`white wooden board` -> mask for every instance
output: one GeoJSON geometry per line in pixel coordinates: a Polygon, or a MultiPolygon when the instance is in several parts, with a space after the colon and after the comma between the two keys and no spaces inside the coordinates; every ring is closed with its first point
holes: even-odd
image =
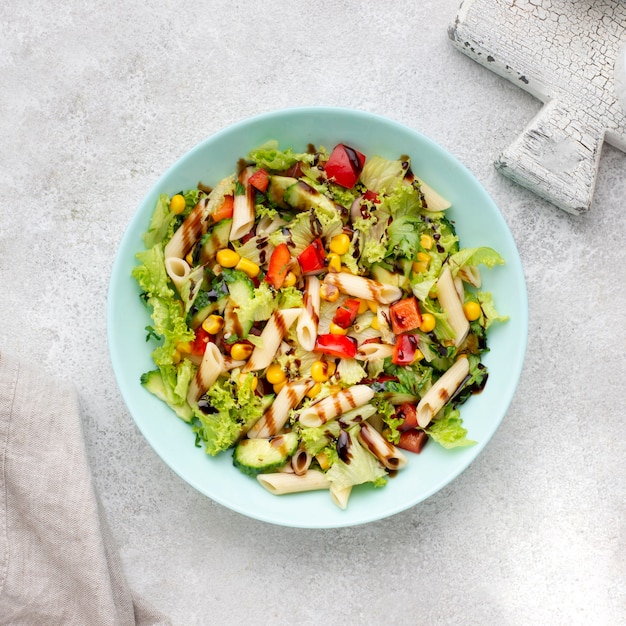
{"type": "Polygon", "coordinates": [[[460,7],[455,23],[449,28],[449,36],[456,47],[481,64],[518,85],[544,102],[544,106],[519,137],[497,158],[495,165],[502,173],[568,212],[579,215],[590,209],[603,140],[626,152],[626,112],[617,96],[622,77],[616,79],[616,73],[621,71],[618,63],[626,37],[626,0],[465,0],[460,7]]]}

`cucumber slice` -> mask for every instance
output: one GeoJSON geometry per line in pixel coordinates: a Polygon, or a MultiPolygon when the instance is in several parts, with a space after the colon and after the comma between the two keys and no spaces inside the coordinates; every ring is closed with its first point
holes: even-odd
{"type": "Polygon", "coordinates": [[[233,454],[233,465],[244,473],[253,476],[264,473],[270,473],[276,471],[284,466],[295,452],[298,446],[298,437],[296,433],[292,432],[283,435],[279,435],[269,439],[253,438],[240,441],[233,454]]]}
{"type": "Polygon", "coordinates": [[[140,382],[142,386],[162,401],[167,403],[177,416],[187,422],[191,422],[193,415],[193,411],[188,403],[178,404],[174,404],[168,401],[165,385],[159,370],[153,370],[142,374],[140,382]]]}

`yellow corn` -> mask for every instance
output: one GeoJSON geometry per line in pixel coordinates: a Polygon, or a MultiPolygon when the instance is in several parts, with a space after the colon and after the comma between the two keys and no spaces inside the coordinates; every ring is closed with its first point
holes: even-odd
{"type": "Polygon", "coordinates": [[[295,285],[297,280],[297,278],[293,271],[288,271],[283,282],[283,287],[291,287],[295,285]]]}
{"type": "Polygon", "coordinates": [[[373,300],[368,300],[367,303],[369,310],[374,313],[377,313],[378,309],[378,304],[377,302],[373,300]]]}
{"type": "Polygon", "coordinates": [[[307,397],[312,398],[316,397],[321,391],[322,389],[322,384],[318,382],[314,385],[313,385],[306,394],[307,397]]]}
{"type": "Polygon", "coordinates": [[[418,348],[414,354],[413,363],[416,363],[421,361],[424,359],[424,355],[418,348]]]}
{"type": "Polygon", "coordinates": [[[176,349],[175,349],[172,355],[172,360],[173,364],[175,364],[179,363],[182,357],[180,352],[176,349]]]}
{"type": "Polygon", "coordinates": [[[468,301],[463,305],[463,309],[465,316],[468,321],[474,321],[480,318],[481,314],[481,308],[479,303],[472,301],[468,301]]]}
{"type": "Polygon", "coordinates": [[[235,360],[245,360],[251,355],[253,348],[250,344],[240,343],[235,343],[231,348],[231,357],[235,360]]]}
{"type": "Polygon", "coordinates": [[[428,267],[430,263],[431,259],[431,256],[427,253],[422,252],[418,252],[416,256],[417,257],[417,261],[423,263],[428,267]]]}
{"type": "Polygon", "coordinates": [[[342,268],[340,256],[336,253],[332,252],[327,255],[327,266],[329,271],[334,272],[340,272],[342,268]]]}
{"type": "Polygon", "coordinates": [[[286,374],[281,367],[277,364],[272,364],[267,368],[265,376],[269,384],[276,385],[281,383],[286,380],[286,374]]]}
{"type": "Polygon", "coordinates": [[[216,315],[210,315],[202,322],[202,328],[208,333],[214,335],[220,332],[224,326],[224,320],[222,316],[216,315]]]}
{"type": "Polygon", "coordinates": [[[428,250],[432,249],[433,244],[433,240],[431,236],[426,234],[422,234],[420,237],[420,246],[426,250],[428,250]]]}
{"type": "Polygon", "coordinates": [[[430,332],[435,329],[436,324],[436,320],[435,316],[429,313],[422,313],[422,320],[419,328],[422,332],[426,333],[430,332]]]}
{"type": "Polygon", "coordinates": [[[320,290],[320,297],[324,300],[331,303],[337,301],[339,297],[339,291],[337,287],[330,285],[326,283],[322,283],[320,290]]]}
{"type": "Polygon", "coordinates": [[[273,384],[273,389],[274,393],[278,394],[281,390],[287,383],[287,381],[286,379],[281,382],[273,384]]]}
{"type": "Polygon", "coordinates": [[[329,330],[331,334],[340,335],[346,335],[349,329],[345,329],[341,327],[333,322],[331,322],[329,326],[329,330]]]}
{"type": "Polygon", "coordinates": [[[216,257],[217,263],[223,267],[228,268],[235,268],[240,261],[240,257],[238,253],[228,248],[217,251],[216,257]]]}
{"type": "Polygon", "coordinates": [[[177,194],[172,197],[170,201],[169,208],[170,212],[174,214],[179,214],[183,212],[185,208],[186,204],[184,197],[180,194],[177,194]]]}
{"type": "Polygon", "coordinates": [[[371,328],[372,328],[376,330],[380,330],[380,326],[379,324],[378,317],[374,317],[371,322],[371,328]]]}
{"type": "MultiPolygon", "coordinates": [[[[250,374],[244,373],[240,373],[238,379],[238,383],[240,386],[244,384],[245,383],[247,378],[250,374]]],[[[252,391],[255,391],[258,385],[258,378],[254,375],[252,375],[253,377],[251,384],[251,387],[252,391]]]]}
{"type": "Polygon", "coordinates": [[[189,342],[180,342],[182,343],[177,344],[176,349],[179,353],[184,354],[189,354],[191,351],[191,343],[189,342]]]}
{"type": "Polygon", "coordinates": [[[191,266],[193,265],[193,254],[194,253],[190,252],[186,255],[185,259],[187,263],[191,266]]]}
{"type": "Polygon", "coordinates": [[[235,269],[242,271],[249,277],[254,278],[259,274],[260,270],[260,266],[248,259],[244,258],[240,258],[239,262],[236,264],[235,269]]]}
{"type": "Polygon", "coordinates": [[[358,314],[360,315],[364,313],[369,309],[369,305],[367,300],[361,299],[359,301],[359,305],[358,314]]]}
{"type": "Polygon", "coordinates": [[[311,376],[314,381],[320,383],[327,382],[330,378],[334,372],[334,364],[329,362],[321,361],[315,361],[311,367],[311,376]],[[332,371],[330,370],[332,365],[332,371]]]}
{"type": "Polygon", "coordinates": [[[337,235],[332,238],[329,244],[329,248],[332,252],[337,254],[341,256],[345,254],[349,251],[350,241],[350,237],[346,233],[342,233],[337,235]]]}
{"type": "Polygon", "coordinates": [[[330,460],[328,456],[324,451],[320,451],[315,457],[320,466],[321,470],[327,470],[330,466],[330,460]]]}
{"type": "Polygon", "coordinates": [[[423,273],[427,271],[428,267],[425,263],[415,261],[417,262],[413,262],[412,267],[414,273],[423,273]]]}

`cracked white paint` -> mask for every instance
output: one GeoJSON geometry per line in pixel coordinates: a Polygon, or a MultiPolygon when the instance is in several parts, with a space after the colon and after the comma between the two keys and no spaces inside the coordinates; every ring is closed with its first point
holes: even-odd
{"type": "Polygon", "coordinates": [[[621,97],[626,98],[626,81],[620,56],[626,54],[622,48],[626,38],[626,2],[619,0],[464,0],[449,33],[451,40],[460,50],[498,74],[507,78],[543,101],[545,105],[524,131],[497,159],[495,165],[502,173],[563,209],[574,214],[585,213],[591,205],[601,147],[605,141],[626,152],[626,107],[619,102],[621,97]]]}

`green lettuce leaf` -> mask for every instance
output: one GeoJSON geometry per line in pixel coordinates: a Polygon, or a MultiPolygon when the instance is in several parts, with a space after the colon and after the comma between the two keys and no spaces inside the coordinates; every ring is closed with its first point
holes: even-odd
{"type": "Polygon", "coordinates": [[[169,278],[165,268],[163,248],[161,244],[157,244],[150,249],[137,253],[136,258],[142,263],[132,269],[132,275],[138,283],[142,290],[148,297],[157,296],[163,298],[174,298],[174,291],[169,285],[169,278]]]}
{"type": "Polygon", "coordinates": [[[500,315],[497,310],[493,301],[493,295],[489,292],[478,292],[476,295],[482,309],[485,320],[484,325],[487,330],[493,322],[506,322],[509,318],[509,316],[500,315]]]}
{"type": "Polygon", "coordinates": [[[466,436],[468,431],[462,426],[462,422],[459,411],[448,406],[444,410],[444,416],[432,422],[426,430],[427,434],[435,441],[447,449],[474,445],[476,442],[468,439],[466,436]]]}
{"type": "Polygon", "coordinates": [[[361,182],[370,190],[379,193],[384,193],[392,190],[402,182],[405,173],[400,160],[389,160],[377,155],[372,155],[366,162],[361,173],[360,178],[361,182]]]}
{"type": "Polygon", "coordinates": [[[295,153],[290,147],[286,150],[279,150],[277,140],[271,140],[251,151],[248,156],[259,168],[263,168],[267,170],[282,171],[287,169],[299,161],[307,163],[311,163],[315,160],[315,155],[306,153],[295,153]]]}

